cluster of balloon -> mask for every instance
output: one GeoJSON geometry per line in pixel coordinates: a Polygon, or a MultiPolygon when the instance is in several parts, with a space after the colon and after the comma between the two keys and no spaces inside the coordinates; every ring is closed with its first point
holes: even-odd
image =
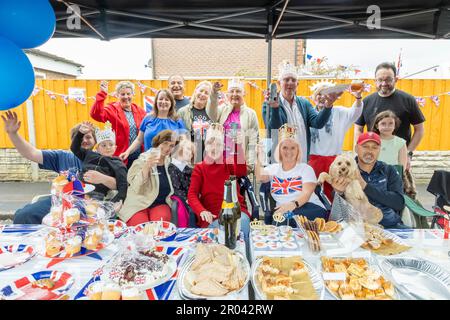
{"type": "Polygon", "coordinates": [[[31,94],[33,90],[35,82],[34,70],[32,65],[22,49],[27,49],[36,47],[41,45],[51,38],[54,32],[56,21],[54,11],[48,0],[0,0],[0,110],[7,110],[16,107],[25,101],[31,94]]]}

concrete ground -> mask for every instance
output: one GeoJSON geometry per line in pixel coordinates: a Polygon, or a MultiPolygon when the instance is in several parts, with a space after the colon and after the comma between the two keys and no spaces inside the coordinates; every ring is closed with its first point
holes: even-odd
{"type": "MultiPolygon", "coordinates": [[[[47,182],[32,183],[28,182],[0,182],[0,221],[10,223],[13,215],[15,211],[31,201],[34,196],[44,194],[48,194],[50,190],[50,184],[47,182]]],[[[435,199],[433,195],[426,191],[427,185],[421,184],[423,185],[417,185],[418,198],[427,210],[431,210],[435,199]]]]}

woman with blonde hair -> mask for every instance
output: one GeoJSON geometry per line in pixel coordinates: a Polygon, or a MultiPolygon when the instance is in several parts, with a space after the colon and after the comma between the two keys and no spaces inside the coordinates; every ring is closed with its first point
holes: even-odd
{"type": "Polygon", "coordinates": [[[327,213],[325,208],[314,191],[317,183],[317,180],[313,168],[302,162],[302,153],[300,145],[296,138],[296,129],[286,124],[279,129],[279,141],[274,154],[276,162],[264,168],[260,165],[263,158],[263,148],[258,145],[257,158],[255,168],[256,177],[258,181],[263,183],[270,182],[270,193],[276,204],[274,215],[284,216],[299,215],[305,216],[310,220],[317,218],[325,218],[327,213]]]}
{"type": "Polygon", "coordinates": [[[206,136],[206,132],[212,122],[217,122],[218,93],[222,85],[216,81],[213,86],[210,81],[203,81],[198,83],[191,98],[191,102],[186,106],[181,108],[178,112],[184,123],[192,141],[193,141],[197,151],[195,159],[195,163],[200,162],[204,151],[204,141],[206,136]]]}
{"type": "Polygon", "coordinates": [[[175,107],[175,100],[171,92],[166,89],[160,89],[155,98],[155,103],[156,107],[143,120],[141,124],[139,133],[136,140],[130,145],[128,149],[119,156],[123,161],[143,144],[145,152],[151,148],[153,138],[160,132],[164,130],[171,130],[179,134],[185,132],[185,127],[183,122],[177,113],[175,107]]]}
{"type": "MultiPolygon", "coordinates": [[[[118,156],[124,152],[137,138],[141,123],[146,114],[145,110],[132,102],[134,94],[134,84],[129,81],[122,81],[117,84],[115,90],[118,101],[110,103],[105,106],[105,101],[108,96],[108,83],[102,80],[100,87],[100,92],[97,93],[95,102],[90,111],[90,116],[95,120],[104,123],[108,121],[111,123],[113,129],[116,134],[117,138],[116,142],[117,146],[114,156],[118,156]]],[[[141,149],[135,149],[137,150],[123,161],[130,168],[134,160],[139,156],[141,149]]]]}

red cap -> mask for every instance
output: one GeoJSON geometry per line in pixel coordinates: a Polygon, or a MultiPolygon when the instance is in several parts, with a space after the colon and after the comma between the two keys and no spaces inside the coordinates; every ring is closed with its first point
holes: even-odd
{"type": "Polygon", "coordinates": [[[377,143],[379,145],[381,145],[381,140],[379,135],[373,132],[365,132],[358,137],[357,144],[360,145],[361,145],[368,141],[373,141],[377,143]]]}

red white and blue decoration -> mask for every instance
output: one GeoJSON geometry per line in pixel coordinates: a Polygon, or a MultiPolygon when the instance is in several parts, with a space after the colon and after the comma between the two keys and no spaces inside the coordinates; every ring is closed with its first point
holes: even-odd
{"type": "Polygon", "coordinates": [[[35,256],[36,252],[33,247],[34,246],[22,244],[15,244],[13,245],[4,246],[0,247],[0,255],[4,254],[5,252],[6,254],[13,253],[11,254],[18,253],[26,253],[29,255],[25,255],[23,260],[19,260],[15,263],[7,266],[1,266],[0,264],[0,272],[6,270],[13,268],[24,263],[28,261],[35,256]]]}
{"type": "Polygon", "coordinates": [[[271,193],[278,195],[286,195],[288,194],[302,191],[302,178],[301,176],[283,179],[278,177],[274,176],[272,180],[271,189],[271,193]]]}
{"type": "Polygon", "coordinates": [[[55,300],[61,297],[68,292],[74,283],[74,279],[71,274],[64,272],[48,270],[40,271],[27,276],[23,277],[0,289],[0,296],[7,300],[55,300]],[[35,287],[34,282],[44,279],[49,279],[53,281],[53,287],[50,289],[35,287]]]}

